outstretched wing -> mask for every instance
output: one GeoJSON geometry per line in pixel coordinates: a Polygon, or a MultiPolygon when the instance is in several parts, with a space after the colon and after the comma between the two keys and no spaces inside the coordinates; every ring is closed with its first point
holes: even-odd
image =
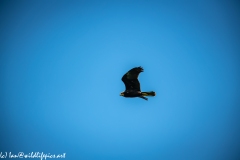
{"type": "Polygon", "coordinates": [[[140,66],[141,67],[136,67],[130,70],[122,77],[122,81],[124,82],[126,89],[127,90],[135,90],[140,91],[140,84],[138,80],[138,77],[141,72],[143,72],[143,68],[140,66]]]}

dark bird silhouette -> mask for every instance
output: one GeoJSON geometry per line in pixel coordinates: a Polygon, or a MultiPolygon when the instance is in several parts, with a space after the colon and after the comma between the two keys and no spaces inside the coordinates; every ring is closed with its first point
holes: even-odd
{"type": "Polygon", "coordinates": [[[125,91],[120,94],[120,96],[127,97],[132,97],[130,98],[137,97],[142,98],[146,100],[148,100],[149,99],[143,96],[154,96],[157,94],[153,91],[147,92],[141,92],[140,85],[139,80],[138,82],[138,77],[141,72],[143,72],[143,68],[140,66],[141,67],[137,67],[133,68],[126,73],[122,78],[123,83],[125,84],[125,91]]]}

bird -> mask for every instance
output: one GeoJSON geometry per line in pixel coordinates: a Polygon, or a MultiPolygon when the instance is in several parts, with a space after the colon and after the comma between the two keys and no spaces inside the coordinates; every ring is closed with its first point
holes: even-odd
{"type": "Polygon", "coordinates": [[[122,80],[125,85],[125,91],[120,93],[120,96],[131,98],[137,97],[141,98],[145,100],[147,100],[149,99],[144,96],[154,96],[157,94],[153,91],[147,92],[141,92],[140,85],[140,83],[138,79],[139,74],[145,70],[140,66],[138,67],[132,68],[132,69],[127,72],[127,73],[123,75],[122,80]]]}

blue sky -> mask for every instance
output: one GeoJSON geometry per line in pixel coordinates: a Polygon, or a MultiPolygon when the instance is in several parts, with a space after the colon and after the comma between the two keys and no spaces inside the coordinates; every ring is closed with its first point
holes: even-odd
{"type": "Polygon", "coordinates": [[[0,66],[1,77],[0,86],[1,124],[1,139],[0,152],[26,153],[33,152],[41,152],[55,154],[66,153],[66,159],[113,159],[186,160],[239,159],[240,137],[239,107],[240,84],[239,54],[240,48],[240,34],[239,30],[240,18],[239,2],[233,1],[132,1],[24,1],[0,1],[0,39],[1,43],[0,66]],[[147,101],[137,98],[125,98],[118,95],[126,88],[120,79],[128,70],[137,66],[142,66],[145,70],[139,77],[142,91],[155,91],[157,95],[147,101]]]}

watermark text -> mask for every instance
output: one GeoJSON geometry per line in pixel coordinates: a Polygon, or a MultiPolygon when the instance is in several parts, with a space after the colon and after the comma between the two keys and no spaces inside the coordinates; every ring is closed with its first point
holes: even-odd
{"type": "Polygon", "coordinates": [[[66,153],[58,154],[45,153],[41,152],[32,152],[28,153],[20,152],[16,153],[10,152],[0,152],[0,159],[11,158],[15,159],[17,158],[34,159],[32,158],[43,160],[47,160],[48,158],[51,159],[55,159],[66,158],[66,153]]]}

